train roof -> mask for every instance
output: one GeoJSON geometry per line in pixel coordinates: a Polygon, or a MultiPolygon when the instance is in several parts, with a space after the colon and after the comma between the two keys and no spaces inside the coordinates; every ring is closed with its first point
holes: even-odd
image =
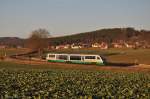
{"type": "Polygon", "coordinates": [[[51,54],[62,55],[70,55],[79,56],[77,55],[83,56],[81,55],[86,56],[84,55],[89,56],[101,56],[97,54],[73,54],[61,53],[49,53],[47,54],[51,54]]]}

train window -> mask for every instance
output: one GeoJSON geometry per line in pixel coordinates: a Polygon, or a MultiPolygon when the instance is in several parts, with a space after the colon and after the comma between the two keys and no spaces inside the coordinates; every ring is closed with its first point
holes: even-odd
{"type": "Polygon", "coordinates": [[[81,60],[81,56],[70,56],[70,60],[81,60]]]}
{"type": "Polygon", "coordinates": [[[63,60],[67,60],[68,59],[67,55],[58,55],[57,58],[63,60]]]}
{"type": "Polygon", "coordinates": [[[98,60],[100,60],[100,57],[97,57],[98,60]]]}
{"type": "Polygon", "coordinates": [[[85,56],[85,59],[95,59],[95,56],[85,56]]]}
{"type": "Polygon", "coordinates": [[[49,55],[50,58],[54,58],[56,56],[54,55],[49,55]]]}

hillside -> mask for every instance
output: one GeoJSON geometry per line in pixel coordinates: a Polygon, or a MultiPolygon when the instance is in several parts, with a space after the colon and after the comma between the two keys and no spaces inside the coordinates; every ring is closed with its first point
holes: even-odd
{"type": "Polygon", "coordinates": [[[150,35],[150,31],[142,30],[138,31],[140,30],[136,30],[133,28],[113,28],[111,29],[103,29],[89,32],[81,33],[76,34],[67,36],[52,38],[50,39],[50,43],[55,45],[64,44],[81,43],[88,43],[86,44],[97,42],[103,42],[101,41],[109,43],[116,42],[120,40],[128,41],[130,42],[141,41],[145,41],[150,43],[150,39],[149,41],[150,35]]]}
{"type": "Polygon", "coordinates": [[[23,39],[16,37],[0,37],[0,45],[6,45],[14,47],[17,46],[23,46],[24,44],[24,39],[23,39]]]}
{"type": "MultiPolygon", "coordinates": [[[[150,31],[142,30],[136,30],[133,28],[114,28],[110,29],[104,29],[88,32],[83,33],[79,33],[72,35],[57,37],[50,38],[49,41],[50,45],[54,45],[67,44],[77,43],[77,44],[81,43],[88,44],[98,42],[105,42],[109,44],[111,44],[113,42],[119,42],[117,41],[121,40],[132,43],[133,42],[137,42],[135,41],[142,42],[146,42],[149,46],[150,44],[150,31]]],[[[4,45],[13,46],[24,46],[25,40],[27,39],[23,39],[16,37],[0,37],[0,45],[4,45]]]]}

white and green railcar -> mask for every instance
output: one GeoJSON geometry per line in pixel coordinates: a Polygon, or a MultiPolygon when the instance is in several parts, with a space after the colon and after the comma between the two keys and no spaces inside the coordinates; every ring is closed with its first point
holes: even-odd
{"type": "Polygon", "coordinates": [[[49,62],[62,62],[66,63],[64,62],[69,63],[84,64],[91,64],[104,65],[104,61],[100,55],[95,55],[81,54],[58,54],[51,53],[47,54],[46,60],[49,62]]]}

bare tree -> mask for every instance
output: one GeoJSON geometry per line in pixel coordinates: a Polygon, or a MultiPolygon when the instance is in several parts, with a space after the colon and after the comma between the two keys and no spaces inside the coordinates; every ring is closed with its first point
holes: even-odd
{"type": "Polygon", "coordinates": [[[36,30],[35,30],[31,32],[31,36],[27,39],[26,46],[31,49],[35,51],[38,51],[39,53],[39,55],[40,57],[44,49],[48,47],[48,42],[49,32],[45,29],[38,29],[36,30]]]}

